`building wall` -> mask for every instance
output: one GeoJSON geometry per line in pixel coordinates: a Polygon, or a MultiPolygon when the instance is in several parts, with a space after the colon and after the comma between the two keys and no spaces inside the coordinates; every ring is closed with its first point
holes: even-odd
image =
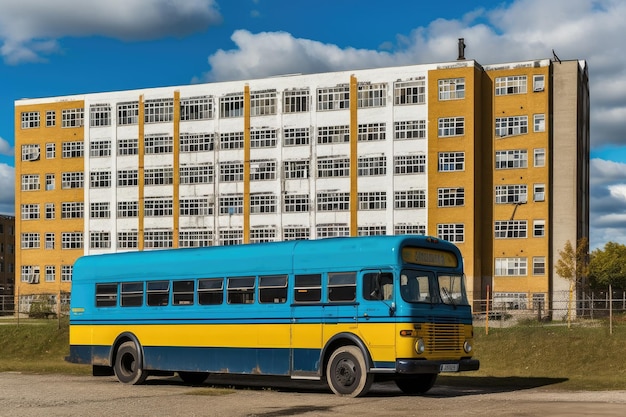
{"type": "Polygon", "coordinates": [[[12,296],[14,293],[15,267],[15,217],[11,216],[0,215],[0,303],[0,311],[6,310],[5,306],[8,301],[5,297],[12,296]]]}

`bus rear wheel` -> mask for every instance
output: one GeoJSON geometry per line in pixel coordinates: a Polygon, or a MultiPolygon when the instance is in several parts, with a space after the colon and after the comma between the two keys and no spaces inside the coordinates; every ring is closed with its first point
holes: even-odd
{"type": "Polygon", "coordinates": [[[434,373],[435,374],[421,374],[417,376],[413,377],[409,377],[399,378],[394,381],[398,387],[403,393],[411,395],[422,394],[426,392],[431,389],[435,382],[437,378],[438,374],[434,373]]]}
{"type": "Polygon", "coordinates": [[[178,373],[179,377],[183,380],[184,383],[193,385],[197,385],[201,384],[206,380],[210,373],[202,372],[197,372],[179,371],[178,373]]]}
{"type": "Polygon", "coordinates": [[[333,392],[340,396],[358,397],[366,394],[369,390],[373,382],[373,375],[368,373],[364,356],[360,349],[355,346],[342,346],[334,351],[329,359],[326,371],[327,382],[333,392]]]}
{"type": "Polygon", "coordinates": [[[118,380],[123,383],[126,384],[136,385],[141,384],[145,381],[148,375],[147,371],[143,369],[143,365],[140,360],[139,354],[135,343],[131,341],[128,341],[121,344],[118,349],[116,354],[114,366],[114,372],[118,380]]]}

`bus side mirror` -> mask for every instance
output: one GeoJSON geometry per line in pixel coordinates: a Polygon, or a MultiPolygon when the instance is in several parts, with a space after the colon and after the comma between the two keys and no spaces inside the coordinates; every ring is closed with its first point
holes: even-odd
{"type": "Polygon", "coordinates": [[[394,317],[396,309],[396,305],[395,302],[392,302],[389,308],[389,315],[394,317]]]}

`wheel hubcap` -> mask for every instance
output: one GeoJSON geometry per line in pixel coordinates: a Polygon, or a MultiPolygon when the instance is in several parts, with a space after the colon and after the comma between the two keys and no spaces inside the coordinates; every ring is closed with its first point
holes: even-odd
{"type": "Polygon", "coordinates": [[[335,378],[337,382],[344,386],[349,386],[353,384],[356,379],[356,368],[353,362],[348,360],[341,360],[337,365],[335,374],[335,378]]]}

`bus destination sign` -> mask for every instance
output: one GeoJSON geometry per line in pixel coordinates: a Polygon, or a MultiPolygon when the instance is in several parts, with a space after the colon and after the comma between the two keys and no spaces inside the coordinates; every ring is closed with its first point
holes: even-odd
{"type": "Polygon", "coordinates": [[[402,248],[402,258],[404,262],[412,263],[416,264],[433,266],[448,267],[456,267],[458,266],[456,257],[450,252],[424,248],[408,247],[402,248]]]}

